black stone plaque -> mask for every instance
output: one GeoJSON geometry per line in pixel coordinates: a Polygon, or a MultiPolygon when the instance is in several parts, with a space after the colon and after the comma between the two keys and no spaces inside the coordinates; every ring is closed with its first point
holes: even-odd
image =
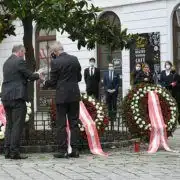
{"type": "Polygon", "coordinates": [[[136,63],[138,62],[142,63],[146,63],[149,65],[152,72],[158,74],[160,73],[160,33],[158,32],[154,32],[150,33],[147,33],[139,34],[139,37],[137,41],[132,46],[130,50],[130,71],[131,73],[134,69],[136,63]]]}

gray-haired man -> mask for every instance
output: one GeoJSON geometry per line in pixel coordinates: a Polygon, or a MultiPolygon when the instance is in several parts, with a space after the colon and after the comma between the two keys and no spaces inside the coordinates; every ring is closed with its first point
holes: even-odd
{"type": "Polygon", "coordinates": [[[24,61],[25,48],[21,45],[15,45],[12,50],[12,54],[5,62],[3,66],[3,75],[2,92],[1,96],[4,108],[5,108],[7,122],[6,126],[5,137],[5,158],[18,159],[24,159],[28,157],[26,157],[20,156],[19,148],[20,144],[20,139],[25,121],[26,111],[26,101],[28,101],[27,86],[28,79],[29,81],[33,81],[39,79],[39,75],[38,73],[34,73],[27,69],[25,59],[24,61]]]}
{"type": "Polygon", "coordinates": [[[63,47],[60,42],[57,42],[53,45],[52,50],[56,57],[51,61],[51,65],[50,80],[46,81],[45,84],[46,87],[56,87],[56,104],[57,118],[56,122],[57,126],[57,138],[60,149],[59,148],[59,153],[54,155],[54,157],[59,158],[65,158],[69,156],[72,157],[79,157],[78,146],[77,148],[79,137],[79,126],[78,128],[79,110],[80,92],[78,82],[80,82],[82,77],[81,72],[81,67],[77,57],[68,54],[64,52],[63,47]],[[68,155],[67,150],[67,142],[66,121],[67,116],[69,121],[71,132],[71,141],[72,153],[68,155]]]}

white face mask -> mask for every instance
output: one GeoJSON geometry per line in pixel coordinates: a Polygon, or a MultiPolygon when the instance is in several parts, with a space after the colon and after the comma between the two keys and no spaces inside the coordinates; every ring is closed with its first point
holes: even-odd
{"type": "Polygon", "coordinates": [[[141,69],[141,67],[136,67],[136,71],[142,70],[141,69]]]}
{"type": "Polygon", "coordinates": [[[171,66],[169,65],[167,65],[165,66],[166,70],[170,70],[171,66]]]}
{"type": "Polygon", "coordinates": [[[95,65],[95,63],[93,62],[91,62],[89,63],[91,67],[94,67],[95,65]]]}

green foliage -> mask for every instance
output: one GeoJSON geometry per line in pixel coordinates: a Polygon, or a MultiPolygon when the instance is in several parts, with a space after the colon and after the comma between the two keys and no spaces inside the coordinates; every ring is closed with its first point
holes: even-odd
{"type": "Polygon", "coordinates": [[[90,4],[85,0],[37,0],[4,0],[5,5],[14,16],[19,18],[23,21],[29,18],[35,21],[38,25],[38,29],[50,29],[48,30],[56,29],[62,33],[66,32],[69,34],[69,38],[73,41],[77,41],[78,50],[79,49],[86,46],[89,49],[94,49],[96,43],[101,44],[106,44],[111,47],[111,50],[122,49],[127,48],[127,50],[137,37],[136,35],[132,35],[127,33],[127,29],[120,31],[119,27],[113,26],[106,20],[98,20],[97,13],[102,11],[100,8],[96,7],[92,4],[90,4]]]}
{"type": "Polygon", "coordinates": [[[11,35],[15,35],[14,31],[15,29],[15,27],[11,24],[12,22],[11,15],[9,14],[0,14],[0,42],[9,35],[9,36],[11,35]]]}

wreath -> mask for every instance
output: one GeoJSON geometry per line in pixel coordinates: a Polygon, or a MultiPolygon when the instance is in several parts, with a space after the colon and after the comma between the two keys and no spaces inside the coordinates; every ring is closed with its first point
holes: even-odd
{"type": "Polygon", "coordinates": [[[151,91],[155,91],[158,95],[162,112],[162,113],[167,130],[167,137],[172,136],[172,134],[175,130],[177,125],[178,113],[177,103],[168,90],[158,85],[148,84],[140,84],[136,86],[131,90],[130,90],[123,100],[122,105],[122,117],[126,124],[129,130],[129,131],[133,137],[139,137],[143,139],[148,140],[151,129],[151,125],[148,110],[148,92],[151,91]]]}
{"type": "MultiPolygon", "coordinates": [[[[95,100],[96,99],[90,96],[85,95],[87,94],[82,94],[81,97],[81,102],[82,100],[87,110],[92,118],[95,122],[97,130],[98,130],[98,134],[101,135],[103,134],[105,130],[109,123],[109,119],[105,112],[105,105],[95,100]]],[[[56,125],[56,107],[54,102],[52,99],[50,107],[50,119],[51,126],[53,129],[56,125]]],[[[85,139],[87,139],[85,131],[85,128],[81,122],[79,121],[78,125],[82,136],[85,139]]]]}

